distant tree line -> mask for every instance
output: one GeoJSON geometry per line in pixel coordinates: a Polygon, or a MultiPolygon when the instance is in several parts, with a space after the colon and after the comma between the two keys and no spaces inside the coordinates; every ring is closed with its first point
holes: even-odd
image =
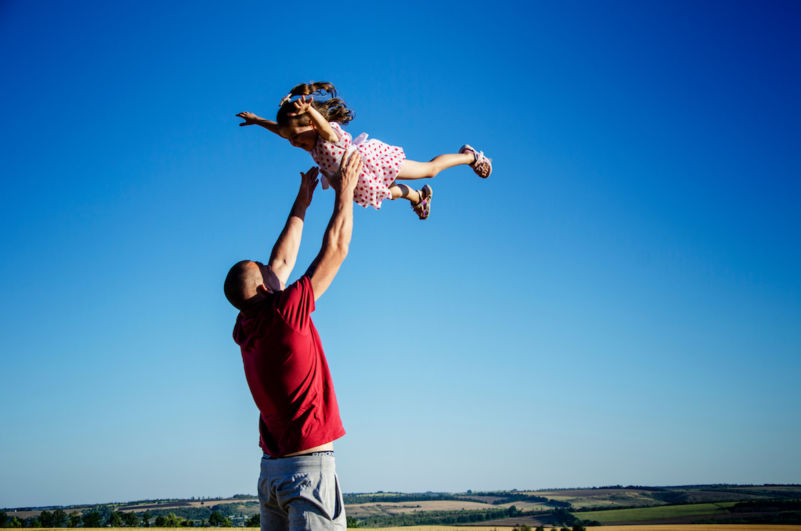
{"type": "Polygon", "coordinates": [[[729,512],[742,512],[771,511],[777,512],[784,511],[801,511],[801,500],[775,500],[768,500],[746,501],[739,502],[729,508],[729,512]]]}
{"type": "Polygon", "coordinates": [[[44,510],[37,516],[22,519],[14,515],[9,516],[6,512],[0,510],[0,528],[75,528],[128,527],[205,527],[230,527],[234,524],[230,518],[215,510],[210,511],[207,519],[196,520],[184,518],[173,513],[154,515],[149,511],[142,512],[141,516],[133,512],[124,512],[99,508],[94,508],[81,513],[76,511],[68,514],[62,509],[56,509],[52,511],[44,510]]]}
{"type": "Polygon", "coordinates": [[[731,517],[726,519],[726,523],[761,524],[773,524],[796,525],[801,524],[801,499],[774,499],[772,500],[741,501],[728,508],[731,517]]]}
{"type": "MultiPolygon", "coordinates": [[[[588,490],[631,490],[654,491],[660,491],[667,490],[666,487],[643,486],[637,485],[627,485],[625,486],[618,484],[614,485],[609,485],[593,487],[586,488],[588,490]]],[[[577,489],[561,489],[564,490],[575,490],[577,489]]],[[[580,488],[579,490],[585,490],[585,488],[580,488]]],[[[561,490],[559,489],[552,489],[555,490],[561,490]]]]}
{"type": "MultiPolygon", "coordinates": [[[[546,497],[514,491],[477,492],[476,492],[468,490],[466,494],[467,497],[475,498],[478,497],[488,497],[497,498],[489,502],[493,505],[498,505],[513,502],[526,502],[539,503],[556,508],[570,509],[573,506],[568,502],[550,499],[546,497]]],[[[461,496],[456,499],[462,499],[466,496],[461,496]]]]}
{"type": "Polygon", "coordinates": [[[467,496],[476,497],[490,497],[497,498],[489,502],[494,505],[498,505],[511,502],[517,502],[524,501],[544,504],[551,501],[546,497],[517,492],[504,492],[486,493],[482,492],[474,493],[470,492],[467,496]]]}

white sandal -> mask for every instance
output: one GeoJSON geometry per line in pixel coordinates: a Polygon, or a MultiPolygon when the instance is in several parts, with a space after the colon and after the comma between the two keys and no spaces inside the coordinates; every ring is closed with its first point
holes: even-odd
{"type": "Polygon", "coordinates": [[[489,177],[492,172],[492,163],[491,159],[485,156],[482,152],[476,150],[471,146],[466,144],[460,148],[459,153],[466,153],[471,152],[474,156],[474,162],[470,164],[470,166],[478,176],[485,179],[489,177]]]}

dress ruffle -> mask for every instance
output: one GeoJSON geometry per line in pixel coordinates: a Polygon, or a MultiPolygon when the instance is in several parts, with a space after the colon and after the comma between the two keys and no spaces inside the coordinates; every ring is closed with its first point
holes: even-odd
{"type": "Polygon", "coordinates": [[[383,200],[391,198],[390,186],[394,183],[405,157],[405,153],[401,147],[387,144],[376,139],[368,139],[367,133],[362,133],[354,139],[335,122],[329,123],[339,136],[339,141],[335,143],[325,141],[319,136],[311,154],[323,173],[323,188],[327,187],[327,178],[332,177],[339,168],[343,155],[357,149],[362,159],[363,167],[354,194],[354,201],[364,207],[371,206],[379,210],[383,200]]]}

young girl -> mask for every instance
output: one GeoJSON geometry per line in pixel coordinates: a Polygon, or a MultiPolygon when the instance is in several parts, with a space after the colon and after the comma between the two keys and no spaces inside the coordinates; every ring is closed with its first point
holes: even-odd
{"type": "MultiPolygon", "coordinates": [[[[434,177],[444,169],[463,164],[471,166],[477,175],[486,179],[492,172],[491,160],[469,145],[464,145],[457,154],[442,154],[427,162],[419,162],[407,159],[401,147],[392,146],[375,139],[367,140],[367,134],[363,133],[354,139],[340,126],[352,121],[353,114],[341,99],[336,97],[336,90],[332,84],[323,82],[296,85],[281,101],[275,122],[261,118],[252,113],[243,112],[236,115],[246,120],[239,126],[258,125],[289,140],[292,145],[309,151],[324,176],[332,177],[338,169],[343,155],[355,149],[359,152],[363,162],[363,169],[354,193],[354,201],[365,207],[370,205],[379,210],[383,200],[403,198],[409,200],[413,209],[420,219],[427,219],[430,213],[433,191],[429,184],[417,191],[395,180],[412,180],[434,177]],[[315,101],[312,94],[327,94],[331,97],[325,100],[315,101]],[[295,96],[301,97],[292,101],[295,96]]],[[[327,189],[327,181],[323,178],[323,186],[327,189]]]]}

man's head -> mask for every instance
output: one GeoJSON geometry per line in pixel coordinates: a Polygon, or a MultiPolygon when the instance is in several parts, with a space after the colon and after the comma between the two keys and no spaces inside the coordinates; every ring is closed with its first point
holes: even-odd
{"type": "Polygon", "coordinates": [[[283,289],[283,285],[270,267],[257,261],[244,260],[235,264],[229,271],[224,284],[224,293],[229,302],[235,307],[240,310],[248,309],[272,294],[283,289]]]}

